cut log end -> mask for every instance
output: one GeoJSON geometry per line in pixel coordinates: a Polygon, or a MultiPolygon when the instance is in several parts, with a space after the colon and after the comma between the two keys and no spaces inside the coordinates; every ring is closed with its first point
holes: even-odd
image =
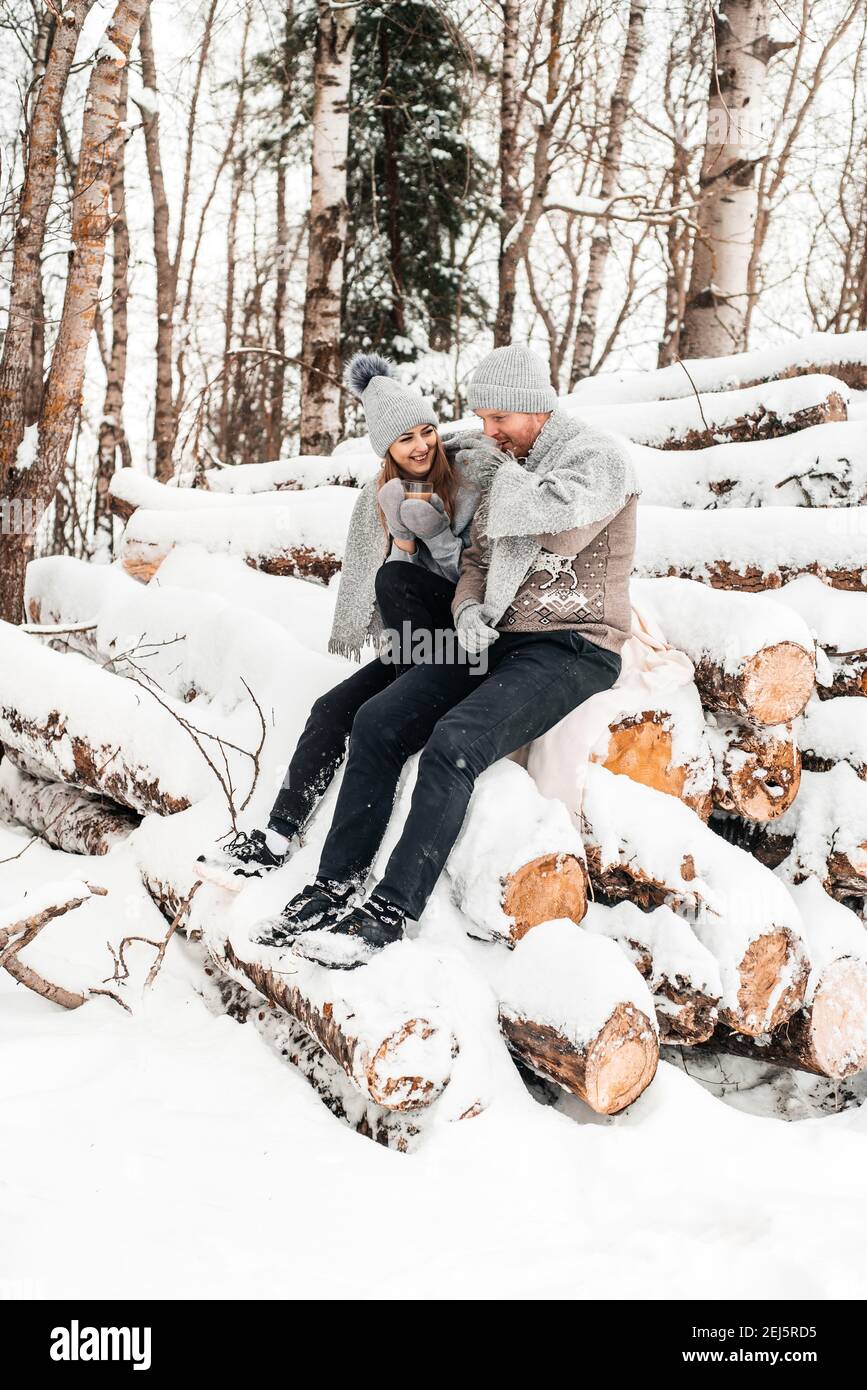
{"type": "Polygon", "coordinates": [[[689,769],[677,763],[673,756],[671,730],[661,723],[658,713],[646,712],[640,718],[611,725],[609,744],[604,757],[595,757],[592,761],[601,761],[607,769],[682,800],[704,820],[709,816],[712,804],[709,794],[692,794],[685,791],[689,769]]]}
{"type": "Polygon", "coordinates": [[[742,690],[746,711],[759,723],[773,725],[788,722],[801,714],[811,696],[815,683],[815,669],[812,655],[803,647],[794,642],[780,642],[763,649],[750,658],[745,667],[742,690]]]}
{"type": "Polygon", "coordinates": [[[799,940],[787,929],[778,929],[764,934],[751,943],[740,962],[739,970],[740,984],[737,1010],[721,1007],[719,1013],[720,1020],[740,1033],[754,1037],[773,1030],[787,1021],[800,1007],[804,998],[808,973],[808,965],[799,940]],[[784,988],[780,989],[781,979],[789,979],[784,988]]]}
{"type": "Polygon", "coordinates": [[[587,909],[586,872],[583,863],[573,854],[551,854],[535,858],[507,878],[503,896],[503,912],[515,920],[510,935],[513,944],[521,939],[535,926],[547,921],[566,918],[578,923],[584,918],[587,909]]]}
{"type": "Polygon", "coordinates": [[[818,1069],[827,1076],[843,1079],[867,1066],[867,961],[846,957],[833,962],[824,972],[812,1003],[810,1033],[812,1054],[818,1069]]]}
{"type": "Polygon", "coordinates": [[[553,1080],[589,1105],[598,1114],[616,1114],[638,1098],[654,1077],[659,1053],[657,1035],[649,1019],[632,1004],[619,1004],[598,1034],[583,1049],[579,1049],[552,1026],[501,1013],[501,1026],[509,1044],[525,1063],[539,1074],[553,1080]]]}
{"type": "Polygon", "coordinates": [[[364,1067],[366,1090],[375,1102],[394,1111],[405,1111],[426,1106],[440,1095],[448,1083],[451,1063],[458,1048],[452,1039],[451,1049],[442,1031],[423,1018],[412,1018],[384,1040],[364,1067]]]}
{"type": "Polygon", "coordinates": [[[658,1062],[658,1041],[652,1025],[644,1014],[631,1005],[619,1004],[602,1032],[594,1041],[588,1056],[585,1083],[588,1104],[598,1113],[615,1114],[636,1100],[653,1078],[658,1062]]]}

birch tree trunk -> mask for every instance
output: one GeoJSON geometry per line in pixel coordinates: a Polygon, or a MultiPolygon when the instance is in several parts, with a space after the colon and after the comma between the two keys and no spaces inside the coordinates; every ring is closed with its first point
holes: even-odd
{"type": "Polygon", "coordinates": [[[318,0],[319,19],[314,62],[314,85],[311,202],[309,220],[309,243],[302,339],[301,424],[300,450],[302,454],[329,454],[340,437],[341,307],[348,214],[346,199],[350,76],[356,24],[354,8],[333,8],[328,0],[318,0]]]}
{"type": "Polygon", "coordinates": [[[503,28],[500,91],[500,129],[499,152],[501,236],[498,272],[498,302],[494,333],[495,346],[507,345],[510,341],[514,309],[517,262],[506,254],[507,241],[520,216],[520,193],[518,185],[518,153],[517,148],[519,109],[517,86],[518,31],[520,16],[520,0],[501,0],[503,28]]]}
{"type": "Polygon", "coordinates": [[[73,246],[62,312],[40,411],[37,456],[31,467],[6,480],[4,503],[20,510],[24,524],[0,528],[0,618],[18,623],[22,614],[25,570],[33,549],[34,529],[39,516],[51,500],[62,475],[80,406],[86,355],[96,311],[110,217],[109,200],[115,160],[122,137],[120,99],[122,72],[149,0],[119,0],[110,26],[94,62],[85,103],[80,155],[73,198],[72,233],[73,246]]]}
{"type": "MultiPolygon", "coordinates": [[[[113,517],[110,509],[109,488],[121,454],[121,464],[127,463],[129,451],[123,424],[123,410],[128,338],[127,313],[130,243],[125,203],[125,172],[124,143],[121,139],[111,186],[112,235],[112,290],[111,343],[102,418],[100,422],[94,508],[94,548],[112,557],[113,553],[113,517]]],[[[122,119],[126,119],[128,100],[128,71],[125,66],[121,75],[119,106],[122,119]]]]}
{"type": "Polygon", "coordinates": [[[748,277],[758,209],[756,167],[764,152],[761,124],[767,65],[778,46],[767,36],[769,0],[721,0],[718,10],[711,7],[715,49],[710,85],[707,135],[699,186],[700,196],[692,267],[681,338],[681,356],[688,358],[718,356],[744,350],[748,295],[748,277]]]}
{"type": "Polygon", "coordinates": [[[565,0],[551,0],[548,53],[544,64],[547,76],[545,102],[527,94],[538,113],[530,189],[518,211],[517,219],[506,233],[502,245],[499,270],[500,295],[495,338],[498,347],[511,341],[517,267],[528,254],[538,222],[544,210],[545,199],[551,175],[551,150],[556,123],[569,96],[568,85],[561,83],[562,65],[561,47],[565,6],[565,0]]]}
{"type": "Polygon", "coordinates": [[[153,225],[157,298],[156,384],[154,425],[155,475],[161,482],[169,481],[173,472],[173,450],[176,429],[173,394],[173,325],[175,298],[175,270],[169,248],[169,210],[162,167],[156,66],[150,17],[147,13],[141,26],[140,45],[143,84],[150,94],[148,104],[142,108],[142,113],[148,171],[153,203],[153,225]]]}
{"type": "MultiPolygon", "coordinates": [[[[624,134],[630,96],[644,43],[647,0],[631,0],[629,13],[626,43],[616,85],[610,103],[607,139],[603,156],[598,198],[607,199],[615,192],[620,173],[624,134]]],[[[588,269],[578,318],[569,389],[573,390],[578,380],[589,373],[598,314],[610,244],[610,236],[605,222],[598,222],[591,240],[588,269]]]]}
{"type": "MultiPolygon", "coordinates": [[[[45,235],[46,222],[55,184],[58,133],[63,96],[82,25],[94,0],[70,0],[55,28],[30,121],[24,177],[17,210],[7,323],[0,366],[0,497],[7,500],[18,451],[25,432],[28,383],[30,378],[34,307],[38,316],[41,297],[40,259],[45,235]]],[[[2,543],[5,563],[18,563],[8,554],[4,536],[2,543]]],[[[12,615],[4,609],[3,616],[17,622],[21,614],[18,608],[12,615]]]]}
{"type": "Polygon", "coordinates": [[[273,338],[276,355],[272,364],[267,439],[264,461],[279,460],[283,438],[283,401],[285,382],[285,354],[286,350],[285,317],[287,308],[290,255],[286,197],[286,165],[289,149],[288,129],[292,111],[294,61],[291,50],[292,25],[294,18],[293,5],[287,0],[284,15],[284,32],[281,97],[279,110],[280,136],[277,152],[276,193],[276,264],[273,318],[273,338]]]}

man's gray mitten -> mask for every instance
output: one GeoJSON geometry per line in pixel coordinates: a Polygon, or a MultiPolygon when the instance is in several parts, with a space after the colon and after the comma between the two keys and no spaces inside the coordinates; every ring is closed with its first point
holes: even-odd
{"type": "Polygon", "coordinates": [[[456,629],[459,642],[470,655],[477,655],[484,650],[498,638],[499,632],[487,624],[481,615],[482,603],[470,602],[461,607],[456,620],[456,629]]]}
{"type": "Polygon", "coordinates": [[[394,478],[384,484],[378,491],[377,499],[385,517],[390,533],[395,539],[406,541],[414,541],[416,536],[402,523],[400,515],[401,507],[405,500],[405,495],[402,481],[398,478],[394,478]]]}
{"type": "Polygon", "coordinates": [[[416,537],[427,540],[437,536],[449,528],[449,523],[442,500],[433,492],[430,501],[409,496],[405,498],[400,509],[400,521],[416,537]]]}

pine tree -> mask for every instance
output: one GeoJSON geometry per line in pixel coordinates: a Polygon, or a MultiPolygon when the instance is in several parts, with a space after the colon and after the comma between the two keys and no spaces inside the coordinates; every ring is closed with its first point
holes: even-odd
{"type": "Polygon", "coordinates": [[[459,265],[462,232],[484,214],[483,188],[488,168],[470,147],[466,132],[467,100],[471,89],[470,58],[443,6],[428,0],[384,0],[359,6],[352,80],[348,183],[350,238],[347,253],[343,328],[345,350],[372,347],[384,350],[399,361],[414,359],[425,347],[447,352],[453,344],[458,314],[481,322],[488,309],[473,285],[466,283],[459,265]]]}

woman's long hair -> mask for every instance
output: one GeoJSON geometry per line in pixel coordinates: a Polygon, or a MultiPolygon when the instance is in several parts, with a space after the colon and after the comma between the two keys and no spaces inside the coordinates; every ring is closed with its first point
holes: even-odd
{"type": "MultiPolygon", "coordinates": [[[[457,484],[438,432],[433,460],[428,475],[423,479],[418,479],[400,469],[388,450],[385,455],[376,485],[377,492],[387,482],[394,478],[399,478],[404,481],[422,481],[441,498],[449,521],[453,518],[457,484]]],[[[387,523],[383,512],[376,503],[381,524],[388,542],[389,535],[387,523]]]]}

